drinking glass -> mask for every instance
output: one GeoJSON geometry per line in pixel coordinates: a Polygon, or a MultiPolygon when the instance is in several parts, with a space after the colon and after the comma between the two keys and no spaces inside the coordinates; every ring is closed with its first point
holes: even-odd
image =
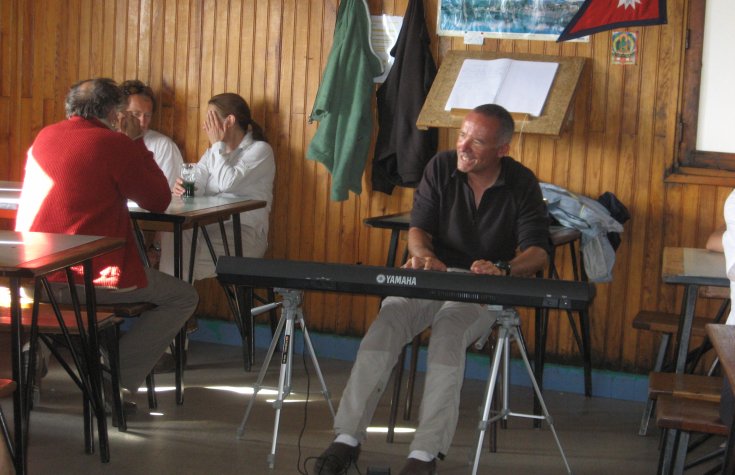
{"type": "Polygon", "coordinates": [[[195,164],[191,163],[183,163],[181,166],[181,171],[182,185],[184,189],[184,194],[181,196],[188,197],[193,197],[194,193],[196,177],[196,171],[195,164]]]}

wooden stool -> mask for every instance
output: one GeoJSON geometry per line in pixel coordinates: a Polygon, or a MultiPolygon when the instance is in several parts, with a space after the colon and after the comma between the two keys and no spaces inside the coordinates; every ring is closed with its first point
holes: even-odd
{"type": "MultiPolygon", "coordinates": [[[[36,328],[38,335],[45,343],[53,355],[78,387],[84,391],[83,387],[89,383],[82,373],[86,364],[74,349],[70,337],[80,335],[80,329],[78,325],[75,312],[70,310],[60,310],[65,329],[61,326],[51,305],[40,304],[36,328]],[[72,366],[67,363],[63,356],[55,346],[49,335],[64,335],[64,344],[69,346],[74,364],[81,374],[76,374],[72,366]]],[[[100,342],[107,350],[109,358],[109,367],[105,369],[110,372],[113,392],[113,423],[117,423],[119,431],[125,431],[127,427],[125,422],[119,384],[119,355],[118,351],[119,327],[122,319],[112,314],[99,312],[96,315],[96,324],[98,333],[102,338],[100,342]]],[[[88,453],[94,453],[94,444],[92,438],[92,419],[93,413],[90,406],[89,400],[85,397],[83,410],[85,423],[84,424],[85,446],[88,453]]],[[[0,331],[7,332],[11,331],[10,309],[6,307],[0,307],[0,331]]],[[[22,326],[27,331],[31,331],[32,313],[32,308],[23,308],[22,313],[22,326]]],[[[34,372],[30,370],[27,383],[28,388],[32,388],[34,372]]],[[[87,325],[87,318],[82,318],[83,326],[87,325]]],[[[31,352],[29,367],[35,356],[31,352]]]]}
{"type": "Polygon", "coordinates": [[[722,378],[711,376],[657,372],[650,372],[649,377],[649,382],[647,408],[644,412],[639,431],[639,435],[646,436],[648,424],[657,399],[661,396],[673,396],[677,398],[700,400],[719,403],[722,389],[722,378]]]}
{"type": "MultiPolygon", "coordinates": [[[[665,362],[672,336],[678,332],[680,315],[672,313],[642,310],[636,315],[632,323],[633,328],[661,333],[661,340],[653,368],[654,373],[663,372],[665,362]]],[[[705,325],[709,323],[717,323],[723,318],[729,306],[729,299],[725,299],[720,307],[714,319],[710,319],[702,317],[695,317],[692,323],[692,336],[705,338],[705,342],[697,349],[693,350],[687,360],[692,360],[692,366],[696,366],[697,361],[709,346],[706,336],[705,325]]],[[[644,436],[647,432],[648,422],[655,407],[655,400],[650,394],[642,417],[638,435],[644,436]]],[[[716,289],[712,294],[714,287],[702,287],[699,292],[708,295],[720,295],[716,289]]]]}
{"type": "Polygon", "coordinates": [[[690,434],[693,432],[727,437],[730,429],[720,420],[719,403],[663,395],[659,397],[656,419],[657,426],[665,430],[663,447],[659,462],[659,473],[669,473],[673,466],[672,474],[683,474],[690,434]]]}

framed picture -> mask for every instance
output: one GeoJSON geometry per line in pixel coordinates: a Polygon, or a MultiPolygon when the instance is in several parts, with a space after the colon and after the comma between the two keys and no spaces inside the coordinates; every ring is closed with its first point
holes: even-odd
{"type": "MultiPolygon", "coordinates": [[[[439,35],[454,36],[480,35],[492,38],[525,39],[555,41],[580,8],[584,0],[439,0],[438,6],[439,10],[437,31],[439,35]]],[[[589,41],[585,36],[581,41],[589,41]]]]}

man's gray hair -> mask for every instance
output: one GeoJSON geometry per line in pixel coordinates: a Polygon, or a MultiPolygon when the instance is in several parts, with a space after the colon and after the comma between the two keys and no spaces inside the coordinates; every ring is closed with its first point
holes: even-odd
{"type": "Polygon", "coordinates": [[[499,121],[500,127],[496,139],[496,145],[502,145],[510,143],[514,130],[514,120],[509,112],[504,108],[496,104],[484,104],[474,108],[473,112],[483,115],[489,118],[494,118],[499,121]]]}
{"type": "Polygon", "coordinates": [[[88,119],[92,118],[105,119],[112,110],[120,106],[124,102],[124,97],[122,92],[114,80],[107,78],[95,78],[86,80],[80,81],[72,85],[66,97],[65,104],[66,117],[78,116],[88,119]]]}

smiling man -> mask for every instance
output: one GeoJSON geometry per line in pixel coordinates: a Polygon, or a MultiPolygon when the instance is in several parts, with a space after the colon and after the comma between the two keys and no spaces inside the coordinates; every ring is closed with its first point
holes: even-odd
{"type": "MultiPolygon", "coordinates": [[[[452,268],[462,268],[478,274],[528,276],[543,268],[549,252],[548,218],[537,179],[529,169],[507,156],[514,128],[513,119],[505,109],[496,105],[484,105],[476,108],[466,116],[459,133],[455,151],[440,152],[428,163],[415,194],[408,239],[409,258],[404,268],[443,271],[452,268]]],[[[427,372],[418,424],[407,460],[399,475],[436,474],[436,458],[443,458],[448,451],[456,428],[464,369],[466,348],[483,335],[495,320],[495,314],[482,305],[468,303],[388,297],[383,302],[378,316],[363,339],[335,419],[336,439],[317,460],[314,474],[342,474],[357,460],[366,430],[403,346],[428,327],[433,327],[428,352],[427,372]]]]}

